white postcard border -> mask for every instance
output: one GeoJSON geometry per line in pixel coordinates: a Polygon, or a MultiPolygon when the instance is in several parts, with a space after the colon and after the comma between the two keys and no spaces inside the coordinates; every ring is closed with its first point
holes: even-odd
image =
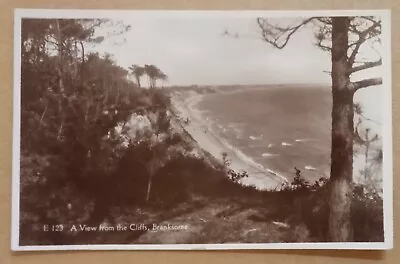
{"type": "Polygon", "coordinates": [[[271,11],[249,10],[244,11],[182,10],[105,10],[59,9],[15,9],[14,18],[14,60],[13,131],[12,182],[12,219],[11,250],[16,251],[40,251],[101,250],[223,250],[274,249],[348,249],[371,250],[385,250],[393,248],[393,159],[392,116],[391,35],[391,10],[303,10],[271,11]],[[184,18],[227,18],[231,17],[244,18],[260,16],[269,17],[349,16],[358,16],[365,15],[380,16],[382,20],[382,46],[384,47],[382,57],[384,95],[383,100],[383,151],[384,155],[383,168],[384,237],[385,242],[313,243],[250,243],[228,244],[194,244],[120,245],[67,245],[45,246],[19,246],[20,194],[20,131],[21,93],[20,89],[21,73],[21,19],[26,18],[108,18],[120,19],[124,14],[141,18],[148,17],[167,18],[175,17],[184,18]]]}

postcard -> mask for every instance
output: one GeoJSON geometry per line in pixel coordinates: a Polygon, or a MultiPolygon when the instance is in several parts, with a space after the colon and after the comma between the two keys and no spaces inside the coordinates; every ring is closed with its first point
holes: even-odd
{"type": "Polygon", "coordinates": [[[204,250],[249,249],[367,249],[384,250],[393,248],[391,57],[390,10],[248,11],[172,11],[16,9],[15,14],[14,79],[12,237],[11,246],[14,251],[58,250],[204,250]]]}

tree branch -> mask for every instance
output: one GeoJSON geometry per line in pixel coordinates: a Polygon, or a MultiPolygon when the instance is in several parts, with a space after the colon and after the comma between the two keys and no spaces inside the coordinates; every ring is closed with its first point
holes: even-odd
{"type": "Polygon", "coordinates": [[[320,49],[324,51],[329,51],[329,53],[332,49],[332,47],[325,45],[322,43],[324,40],[325,39],[319,39],[317,43],[316,42],[316,46],[320,48],[320,49]]]}
{"type": "Polygon", "coordinates": [[[359,116],[368,121],[372,122],[376,124],[381,125],[381,123],[375,120],[368,118],[361,113],[358,113],[359,116]]]}
{"type": "Polygon", "coordinates": [[[349,67],[352,67],[353,63],[354,65],[355,58],[362,44],[364,43],[365,39],[364,34],[360,34],[359,40],[356,42],[354,46],[355,46],[348,60],[349,67]]]}
{"type": "Polygon", "coordinates": [[[381,85],[382,83],[382,78],[369,78],[371,79],[366,79],[356,82],[354,82],[350,85],[352,86],[351,89],[353,89],[355,93],[358,89],[360,89],[372,86],[381,85]]]}
{"type": "Polygon", "coordinates": [[[322,72],[330,75],[333,73],[330,71],[325,71],[325,70],[322,72]]]}
{"type": "Polygon", "coordinates": [[[381,23],[380,21],[374,21],[373,25],[372,25],[364,31],[360,32],[358,41],[352,44],[355,46],[348,60],[348,63],[349,67],[352,67],[353,63],[354,65],[355,58],[361,46],[365,41],[366,40],[369,33],[373,31],[376,27],[380,27],[381,23]]]}
{"type": "Polygon", "coordinates": [[[372,16],[361,16],[361,18],[362,18],[369,21],[373,23],[376,23],[378,21],[374,20],[374,17],[372,16]]]}
{"type": "Polygon", "coordinates": [[[316,19],[320,22],[324,24],[332,25],[332,21],[330,17],[317,17],[316,19]]]}
{"type": "Polygon", "coordinates": [[[296,32],[301,28],[313,20],[317,18],[316,17],[312,17],[304,20],[299,24],[296,26],[284,28],[276,26],[273,25],[268,23],[265,19],[259,17],[258,19],[257,17],[257,22],[262,31],[262,34],[263,40],[270,44],[279,49],[283,49],[287,44],[292,35],[296,32]],[[281,39],[287,32],[287,36],[284,39],[283,43],[281,44],[278,43],[279,39],[281,39]],[[279,32],[273,32],[275,31],[273,30],[277,31],[279,32]]]}
{"type": "Polygon", "coordinates": [[[372,62],[366,62],[361,65],[351,68],[350,73],[352,73],[367,69],[375,67],[382,65],[382,59],[380,59],[380,60],[372,62]]]}
{"type": "Polygon", "coordinates": [[[81,77],[81,86],[83,86],[84,80],[83,82],[84,77],[84,73],[85,57],[85,51],[84,46],[82,41],[79,41],[79,42],[81,46],[81,53],[82,51],[81,57],[82,55],[81,70],[80,68],[81,73],[79,74],[81,74],[80,79],[81,77]]]}

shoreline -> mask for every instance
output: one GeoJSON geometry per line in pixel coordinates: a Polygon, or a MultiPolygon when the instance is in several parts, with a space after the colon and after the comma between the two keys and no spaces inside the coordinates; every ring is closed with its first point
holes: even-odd
{"type": "Polygon", "coordinates": [[[219,136],[210,128],[208,123],[203,119],[201,111],[196,108],[196,105],[202,100],[205,95],[198,94],[194,92],[190,94],[185,92],[184,96],[175,94],[171,96],[172,105],[177,112],[176,114],[183,120],[189,118],[190,122],[188,123],[182,123],[182,126],[200,146],[204,150],[208,152],[218,160],[222,162],[222,153],[227,153],[227,157],[230,162],[230,168],[237,172],[243,170],[248,173],[248,177],[241,180],[240,183],[244,185],[252,185],[259,189],[267,189],[271,190],[279,188],[283,183],[288,181],[285,177],[253,161],[252,159],[230,144],[224,139],[219,136]]]}

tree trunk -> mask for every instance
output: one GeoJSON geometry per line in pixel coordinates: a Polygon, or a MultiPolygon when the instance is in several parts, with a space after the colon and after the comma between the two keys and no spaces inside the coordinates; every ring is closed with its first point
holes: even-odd
{"type": "Polygon", "coordinates": [[[152,184],[153,175],[155,172],[155,163],[156,159],[155,154],[155,150],[153,146],[152,153],[152,157],[150,161],[147,165],[147,170],[149,175],[148,186],[146,196],[146,202],[149,202],[151,190],[152,184]]]}
{"type": "Polygon", "coordinates": [[[146,198],[146,202],[148,202],[150,198],[151,187],[152,183],[152,175],[149,175],[148,187],[147,189],[146,198]]]}
{"type": "Polygon", "coordinates": [[[365,157],[364,172],[364,176],[366,181],[368,185],[371,185],[372,182],[370,178],[370,174],[368,168],[369,153],[370,143],[371,143],[369,137],[369,131],[367,128],[366,132],[365,141],[365,157]]]}
{"type": "Polygon", "coordinates": [[[62,135],[65,116],[63,104],[65,96],[64,78],[63,59],[63,39],[60,27],[59,19],[55,19],[55,35],[57,44],[58,56],[57,55],[58,61],[58,67],[56,67],[58,75],[58,86],[60,94],[59,101],[58,110],[61,117],[60,125],[57,137],[57,140],[60,140],[62,135]]]}
{"type": "Polygon", "coordinates": [[[63,73],[63,62],[64,64],[63,57],[63,40],[60,28],[59,20],[57,18],[55,21],[55,34],[57,46],[58,56],[58,65],[57,69],[59,80],[58,79],[59,85],[60,94],[64,96],[64,92],[63,73]]]}
{"type": "Polygon", "coordinates": [[[331,164],[330,189],[329,235],[329,239],[333,242],[339,242],[352,241],[353,237],[351,221],[352,179],[353,167],[353,136],[354,126],[353,119],[354,115],[353,106],[353,91],[349,86],[350,80],[349,76],[347,51],[348,49],[348,40],[349,18],[345,17],[332,17],[332,94],[333,98],[332,115],[332,127],[331,164]]]}

